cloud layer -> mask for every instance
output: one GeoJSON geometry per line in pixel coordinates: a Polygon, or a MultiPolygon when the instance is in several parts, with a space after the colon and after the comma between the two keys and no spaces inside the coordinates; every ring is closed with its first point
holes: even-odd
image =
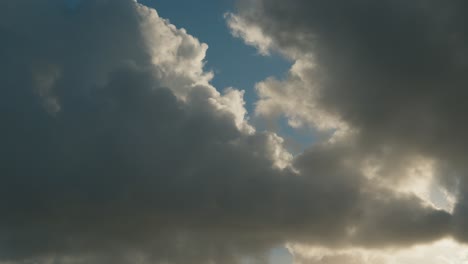
{"type": "MultiPolygon", "coordinates": [[[[282,114],[319,128],[345,131],[331,140],[320,142],[294,158],[283,146],[283,139],[273,132],[255,130],[246,119],[242,90],[228,89],[220,94],[209,82],[212,74],[203,70],[206,45],[159,17],[156,11],[131,0],[97,0],[73,2],[21,0],[0,2],[0,81],[1,159],[0,212],[0,263],[239,263],[248,256],[261,263],[266,261],[262,254],[274,247],[288,242],[303,243],[329,247],[397,248],[436,240],[452,234],[453,215],[436,208],[418,195],[383,184],[382,175],[400,174],[398,179],[408,179],[408,161],[418,154],[437,158],[446,153],[449,165],[456,153],[463,153],[459,143],[464,130],[449,134],[456,125],[447,116],[454,112],[440,105],[440,112],[434,112],[435,131],[423,125],[406,126],[432,107],[428,98],[401,113],[394,109],[408,106],[398,100],[419,90],[395,90],[395,95],[378,102],[374,89],[388,91],[392,85],[384,80],[402,80],[400,64],[410,68],[428,64],[418,61],[425,53],[421,50],[408,65],[389,54],[384,54],[382,64],[374,68],[372,50],[366,49],[360,67],[351,67],[352,45],[344,42],[346,33],[354,36],[357,48],[373,41],[372,28],[362,33],[361,24],[335,22],[334,6],[313,5],[314,1],[296,1],[298,9],[289,9],[279,2],[256,2],[254,7],[241,6],[237,21],[238,36],[258,35],[247,40],[255,44],[267,35],[270,41],[258,44],[262,49],[275,48],[297,60],[289,79],[280,81],[271,79],[259,85],[261,100],[257,111],[269,115],[277,107],[282,114]],[[324,86],[315,84],[316,71],[323,68],[324,86]],[[303,96],[295,115],[288,101],[303,96]],[[301,10],[314,10],[318,17],[311,20],[301,10]],[[338,85],[348,76],[357,76],[348,86],[338,85]],[[439,144],[431,145],[435,137],[446,135],[439,144]],[[346,46],[345,50],[327,45],[333,43],[346,46]],[[391,146],[390,151],[378,152],[381,146],[391,146]],[[376,160],[369,160],[369,153],[378,154],[376,160]],[[333,56],[335,50],[349,56],[333,56]],[[243,30],[250,25],[256,25],[256,30],[243,30]]],[[[347,5],[340,7],[340,19],[356,19],[353,14],[363,10],[356,7],[346,16],[347,5]]],[[[431,65],[409,77],[417,82],[430,71],[431,65]]],[[[459,222],[464,219],[463,202],[459,202],[455,211],[459,222]]],[[[401,59],[413,56],[402,43],[401,59]]],[[[377,54],[387,51],[379,41],[377,54]]]]}
{"type": "Polygon", "coordinates": [[[240,0],[237,13],[229,15],[228,23],[234,35],[243,38],[247,44],[255,46],[264,54],[274,50],[295,62],[287,77],[279,80],[273,77],[256,84],[260,100],[257,104],[256,115],[273,120],[284,115],[292,127],[307,127],[320,133],[332,133],[331,142],[343,141],[354,146],[352,154],[356,159],[364,160],[366,175],[383,184],[399,190],[401,186],[436,204],[454,212],[449,234],[461,241],[466,241],[466,155],[465,145],[467,130],[464,119],[468,111],[462,99],[467,96],[466,87],[468,83],[464,74],[467,70],[466,3],[462,1],[305,1],[244,1],[240,0]],[[431,175],[426,183],[410,186],[410,182],[424,173],[416,168],[415,159],[431,165],[431,175]],[[429,185],[425,195],[415,189],[424,185],[429,185]]]}

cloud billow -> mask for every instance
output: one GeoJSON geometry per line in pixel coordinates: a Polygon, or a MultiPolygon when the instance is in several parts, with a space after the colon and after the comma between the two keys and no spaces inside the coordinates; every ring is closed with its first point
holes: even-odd
{"type": "Polygon", "coordinates": [[[466,88],[467,52],[466,22],[467,4],[462,1],[305,1],[246,1],[240,0],[236,13],[228,15],[228,23],[234,35],[243,38],[246,43],[257,47],[261,53],[266,54],[270,51],[278,52],[295,62],[284,80],[271,77],[257,84],[257,90],[260,98],[255,111],[259,117],[273,119],[285,116],[292,127],[307,127],[318,132],[327,131],[333,135],[330,141],[354,146],[351,155],[370,164],[372,178],[397,190],[420,176],[408,172],[411,168],[411,160],[423,159],[431,163],[429,187],[424,195],[430,200],[438,202],[445,199],[433,193],[438,189],[452,197],[453,217],[448,235],[465,243],[467,214],[466,205],[466,141],[467,127],[464,120],[468,110],[462,99],[467,96],[466,88]]]}
{"type": "MultiPolygon", "coordinates": [[[[361,156],[352,154],[362,149],[352,144],[323,142],[294,157],[284,149],[281,137],[271,132],[258,132],[246,121],[241,90],[229,89],[222,94],[209,84],[211,74],[203,70],[203,61],[207,46],[158,16],[157,12],[132,0],[100,1],[80,1],[70,13],[67,3],[57,0],[41,3],[31,0],[0,3],[0,59],[0,111],[1,123],[0,184],[0,263],[195,263],[240,263],[246,255],[265,263],[262,253],[285,242],[300,242],[335,247],[397,247],[436,240],[450,233],[452,214],[429,205],[416,195],[399,193],[369,180],[363,173],[361,156]]],[[[334,105],[335,99],[328,97],[325,105],[334,105]]],[[[359,111],[350,106],[350,111],[360,117],[359,111]]]]}

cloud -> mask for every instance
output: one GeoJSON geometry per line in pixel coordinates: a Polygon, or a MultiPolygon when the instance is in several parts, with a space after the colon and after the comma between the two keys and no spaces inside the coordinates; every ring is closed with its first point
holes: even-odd
{"type": "Polygon", "coordinates": [[[240,1],[238,11],[231,16],[242,22],[243,28],[232,28],[236,36],[249,35],[249,28],[254,28],[266,39],[271,39],[270,49],[275,49],[296,62],[285,80],[270,78],[256,85],[261,99],[257,104],[257,114],[266,118],[288,117],[291,126],[308,126],[314,129],[330,131],[341,137],[345,134],[358,146],[355,154],[366,159],[380,159],[380,164],[392,164],[384,175],[393,175],[399,180],[408,177],[398,168],[405,167],[405,160],[420,156],[433,160],[435,168],[433,185],[447,189],[450,194],[459,196],[454,212],[457,223],[454,234],[461,240],[466,240],[465,223],[467,212],[465,202],[466,184],[465,147],[467,128],[463,119],[468,110],[460,99],[466,97],[467,44],[465,22],[467,7],[463,1],[345,1],[309,1],[297,0],[290,2],[257,0],[253,1],[240,1]]]}
{"type": "Polygon", "coordinates": [[[0,172],[2,183],[0,187],[0,263],[208,263],[240,263],[246,255],[262,262],[261,254],[278,245],[291,241],[329,246],[398,247],[440,239],[450,233],[452,214],[435,208],[416,195],[398,192],[367,177],[362,169],[362,156],[353,154],[361,148],[345,137],[321,143],[294,157],[284,149],[281,137],[269,131],[257,131],[246,120],[242,91],[230,89],[221,94],[209,82],[213,74],[203,70],[206,45],[159,17],[156,11],[131,0],[104,0],[82,1],[71,13],[67,2],[54,0],[43,3],[31,0],[0,2],[0,59],[0,118],[3,128],[0,132],[0,172]]]}
{"type": "Polygon", "coordinates": [[[240,38],[243,38],[247,44],[255,46],[262,55],[269,55],[269,51],[271,48],[272,43],[272,39],[271,39],[263,34],[261,28],[257,27],[254,25],[247,25],[240,17],[236,16],[231,13],[226,13],[225,18],[230,28],[233,35],[240,38]]]}
{"type": "Polygon", "coordinates": [[[452,240],[446,239],[434,243],[415,246],[401,250],[373,250],[358,248],[334,249],[315,247],[310,247],[306,245],[293,244],[288,246],[289,250],[294,257],[294,263],[301,264],[338,264],[342,263],[371,264],[407,264],[422,263],[435,264],[442,263],[446,264],[453,263],[465,263],[468,252],[466,247],[452,240]]]}
{"type": "MultiPolygon", "coordinates": [[[[336,115],[351,126],[355,127],[370,142],[383,142],[447,156],[460,155],[463,150],[458,146],[466,139],[462,118],[466,110],[456,99],[464,96],[464,76],[466,48],[462,23],[466,8],[462,1],[414,1],[410,3],[403,1],[350,1],[343,3],[336,1],[327,2],[298,0],[291,4],[278,1],[261,1],[243,1],[237,19],[243,21],[246,30],[251,27],[259,28],[266,37],[274,40],[274,46],[296,61],[295,67],[291,69],[291,76],[280,86],[291,85],[296,89],[282,89],[269,80],[259,84],[261,97],[259,112],[268,115],[274,106],[264,106],[273,100],[288,102],[296,100],[309,102],[310,110],[300,104],[301,113],[298,119],[320,126],[320,117],[313,118],[315,107],[336,115]],[[270,94],[284,92],[279,96],[270,94]]],[[[285,110],[287,116],[293,111],[285,110]]]]}

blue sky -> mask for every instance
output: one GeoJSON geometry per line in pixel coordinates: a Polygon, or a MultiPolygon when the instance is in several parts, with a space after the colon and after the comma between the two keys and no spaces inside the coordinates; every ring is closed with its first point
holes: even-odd
{"type": "Polygon", "coordinates": [[[254,89],[255,83],[261,81],[267,77],[274,75],[280,77],[284,75],[288,70],[290,66],[289,62],[279,56],[272,55],[267,57],[259,55],[255,48],[245,45],[242,40],[232,37],[224,19],[224,14],[229,11],[233,11],[235,7],[233,0],[209,0],[205,1],[181,0],[140,0],[139,2],[156,9],[160,16],[168,19],[179,28],[185,28],[189,33],[208,45],[206,70],[211,70],[216,74],[212,82],[215,87],[220,90],[231,86],[245,91],[246,106],[251,114],[256,97],[254,89]]]}
{"type": "MultiPolygon", "coordinates": [[[[255,90],[255,84],[270,76],[274,76],[281,79],[289,70],[291,63],[281,56],[274,53],[268,56],[260,55],[255,48],[244,44],[242,40],[232,36],[223,15],[227,12],[236,10],[234,0],[208,0],[204,1],[182,0],[140,0],[139,2],[156,9],[160,16],[167,19],[179,28],[184,28],[192,35],[196,37],[201,41],[209,45],[206,57],[206,69],[215,72],[212,84],[220,91],[228,87],[234,87],[245,91],[246,108],[252,118],[257,98],[255,90]]],[[[278,133],[285,138],[288,148],[295,153],[299,153],[312,144],[315,136],[308,130],[296,130],[288,126],[285,118],[278,123],[278,133]]],[[[254,121],[257,128],[261,130],[264,124],[254,121]]]]}

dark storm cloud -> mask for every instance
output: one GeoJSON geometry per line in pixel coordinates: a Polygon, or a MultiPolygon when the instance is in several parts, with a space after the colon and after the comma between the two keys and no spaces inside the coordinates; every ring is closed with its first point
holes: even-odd
{"type": "MultiPolygon", "coordinates": [[[[303,82],[315,84],[301,90],[300,86],[291,98],[313,101],[322,109],[337,115],[359,133],[359,141],[363,151],[375,155],[375,149],[392,149],[399,157],[416,153],[434,158],[450,170],[439,170],[442,183],[453,187],[453,182],[459,180],[463,183],[458,186],[459,200],[455,210],[458,225],[454,233],[461,239],[466,240],[466,221],[468,212],[465,199],[466,150],[468,127],[465,120],[468,113],[468,107],[464,100],[468,97],[467,86],[468,54],[467,19],[468,7],[465,1],[353,1],[260,0],[256,1],[240,1],[237,17],[247,25],[260,28],[267,39],[271,39],[270,47],[280,50],[296,60],[308,60],[306,54],[313,54],[313,61],[318,66],[300,71],[303,82]],[[318,95],[311,96],[310,90],[316,91],[318,95]]],[[[291,79],[282,84],[292,83],[291,79]]]]}
{"type": "MultiPolygon", "coordinates": [[[[466,105],[458,99],[466,97],[466,78],[464,73],[467,67],[467,51],[465,25],[466,4],[462,1],[297,1],[288,2],[274,1],[255,1],[251,5],[241,1],[241,6],[247,6],[239,13],[256,25],[260,25],[266,35],[272,37],[279,48],[297,50],[299,54],[313,53],[320,68],[325,76],[321,81],[325,83],[321,88],[319,102],[331,111],[337,111],[346,120],[367,133],[366,139],[378,141],[383,138],[411,145],[424,145],[427,150],[453,151],[465,138],[466,128],[463,124],[464,115],[467,111],[466,105]],[[253,5],[257,8],[248,9],[253,5]]],[[[311,78],[318,76],[308,73],[311,78]]]]}
{"type": "MultiPolygon", "coordinates": [[[[464,1],[296,1],[288,2],[274,1],[255,1],[251,4],[241,0],[241,15],[253,24],[261,26],[265,34],[273,38],[279,48],[296,50],[300,54],[313,53],[321,71],[324,75],[321,80],[319,103],[332,112],[338,112],[343,119],[362,130],[367,141],[375,142],[388,141],[393,144],[418,147],[426,151],[452,155],[462,155],[465,150],[459,147],[466,139],[467,128],[464,124],[464,117],[468,110],[462,99],[466,97],[467,44],[465,15],[468,10],[464,1]],[[248,9],[253,5],[257,8],[248,9]]],[[[310,72],[309,77],[314,79],[318,75],[310,72]]]]}
{"type": "Polygon", "coordinates": [[[354,244],[369,247],[407,245],[439,238],[447,234],[451,217],[448,213],[427,206],[416,196],[398,194],[374,185],[363,176],[357,161],[349,160],[350,149],[340,145],[324,144],[311,149],[292,160],[292,165],[279,170],[276,165],[289,157],[277,136],[272,133],[245,131],[239,127],[235,109],[229,109],[235,98],[221,96],[203,80],[201,69],[204,46],[131,0],[102,1],[82,1],[71,10],[64,1],[22,1],[0,3],[0,88],[1,151],[0,156],[0,262],[27,263],[132,263],[139,261],[153,263],[238,263],[243,256],[256,255],[287,241],[303,242],[335,246],[354,244]]]}

